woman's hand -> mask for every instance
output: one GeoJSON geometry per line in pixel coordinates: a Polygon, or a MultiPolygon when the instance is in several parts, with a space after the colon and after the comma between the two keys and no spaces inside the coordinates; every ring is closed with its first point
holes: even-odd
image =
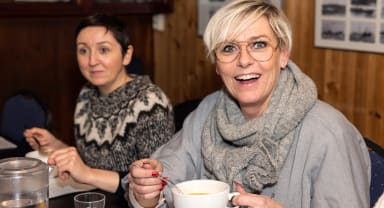
{"type": "Polygon", "coordinates": [[[236,186],[236,191],[240,193],[240,195],[234,197],[232,201],[232,204],[236,206],[245,206],[251,208],[283,208],[283,206],[276,201],[266,196],[248,193],[244,190],[241,184],[235,182],[236,186]]]}
{"type": "Polygon", "coordinates": [[[75,182],[91,185],[97,188],[113,193],[118,189],[120,179],[118,173],[110,170],[99,169],[90,167],[84,163],[75,147],[67,147],[55,151],[49,156],[48,160],[48,164],[56,166],[57,173],[60,179],[65,180],[69,179],[71,177],[75,182]]]}
{"type": "Polygon", "coordinates": [[[34,150],[39,150],[40,152],[48,154],[55,150],[62,148],[67,146],[47,130],[46,129],[38,128],[33,128],[27,129],[24,131],[24,135],[26,139],[26,140],[29,144],[34,150]]]}
{"type": "Polygon", "coordinates": [[[163,167],[160,161],[151,159],[142,159],[144,160],[139,160],[132,163],[128,177],[129,181],[129,188],[135,197],[136,201],[144,207],[154,207],[157,205],[161,192],[166,184],[166,183],[159,179],[158,176],[162,173],[163,167]]]}
{"type": "Polygon", "coordinates": [[[48,160],[48,164],[56,166],[57,173],[60,179],[65,180],[69,179],[70,176],[76,181],[82,183],[89,183],[89,181],[92,177],[92,171],[90,167],[84,164],[76,148],[74,147],[69,147],[61,149],[55,151],[49,156],[48,160]]]}

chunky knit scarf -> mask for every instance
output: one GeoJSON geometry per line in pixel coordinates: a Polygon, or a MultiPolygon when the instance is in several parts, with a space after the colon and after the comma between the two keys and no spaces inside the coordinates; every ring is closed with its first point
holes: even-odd
{"type": "Polygon", "coordinates": [[[226,93],[218,100],[214,109],[209,115],[202,133],[202,153],[207,177],[227,182],[232,185],[234,180],[242,183],[247,191],[257,193],[267,186],[276,183],[281,169],[288,154],[290,146],[293,141],[296,129],[307,113],[312,107],[317,99],[317,91],[313,81],[302,72],[293,62],[289,62],[286,68],[281,71],[280,79],[276,88],[273,92],[269,105],[262,115],[251,120],[246,120],[243,116],[240,109],[235,100],[226,93]]]}

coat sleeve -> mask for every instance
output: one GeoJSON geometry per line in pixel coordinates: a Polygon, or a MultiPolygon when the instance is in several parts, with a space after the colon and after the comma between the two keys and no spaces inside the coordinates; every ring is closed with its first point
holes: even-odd
{"type": "Polygon", "coordinates": [[[310,208],[337,208],[341,207],[358,208],[369,208],[370,164],[368,150],[362,137],[358,131],[345,117],[338,113],[334,112],[328,118],[326,114],[318,118],[311,118],[317,122],[311,122],[304,124],[303,129],[299,143],[308,143],[306,153],[305,161],[302,163],[306,165],[304,169],[306,173],[303,178],[307,178],[309,186],[308,190],[310,198],[310,208]]]}
{"type": "MultiPolygon", "coordinates": [[[[160,160],[163,164],[163,175],[168,176],[170,180],[176,184],[177,183],[187,180],[199,179],[204,177],[204,170],[201,155],[201,133],[206,119],[213,107],[219,94],[220,93],[215,93],[207,97],[201,102],[197,109],[188,115],[183,124],[183,128],[178,132],[175,135],[172,140],[165,145],[159,148],[151,157],[160,160]]],[[[173,200],[171,191],[167,185],[164,190],[164,196],[168,204],[172,204],[173,200]]]]}

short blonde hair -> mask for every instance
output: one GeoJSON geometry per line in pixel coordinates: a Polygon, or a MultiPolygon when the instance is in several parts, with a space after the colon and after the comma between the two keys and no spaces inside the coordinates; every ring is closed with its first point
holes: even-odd
{"type": "Polygon", "coordinates": [[[287,49],[290,53],[292,46],[292,32],[290,24],[285,14],[279,9],[273,5],[262,0],[233,0],[233,1],[219,9],[211,18],[208,23],[203,38],[208,51],[208,55],[214,63],[215,61],[215,51],[219,43],[227,41],[232,41],[243,31],[261,17],[266,17],[272,30],[277,38],[278,46],[281,49],[287,49]]]}

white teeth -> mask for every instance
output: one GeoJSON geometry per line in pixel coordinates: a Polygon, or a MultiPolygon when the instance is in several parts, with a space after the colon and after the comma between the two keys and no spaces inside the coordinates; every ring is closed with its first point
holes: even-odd
{"type": "Polygon", "coordinates": [[[240,80],[245,80],[256,79],[260,78],[261,75],[259,74],[244,74],[246,75],[242,75],[235,77],[235,79],[240,80]]]}

